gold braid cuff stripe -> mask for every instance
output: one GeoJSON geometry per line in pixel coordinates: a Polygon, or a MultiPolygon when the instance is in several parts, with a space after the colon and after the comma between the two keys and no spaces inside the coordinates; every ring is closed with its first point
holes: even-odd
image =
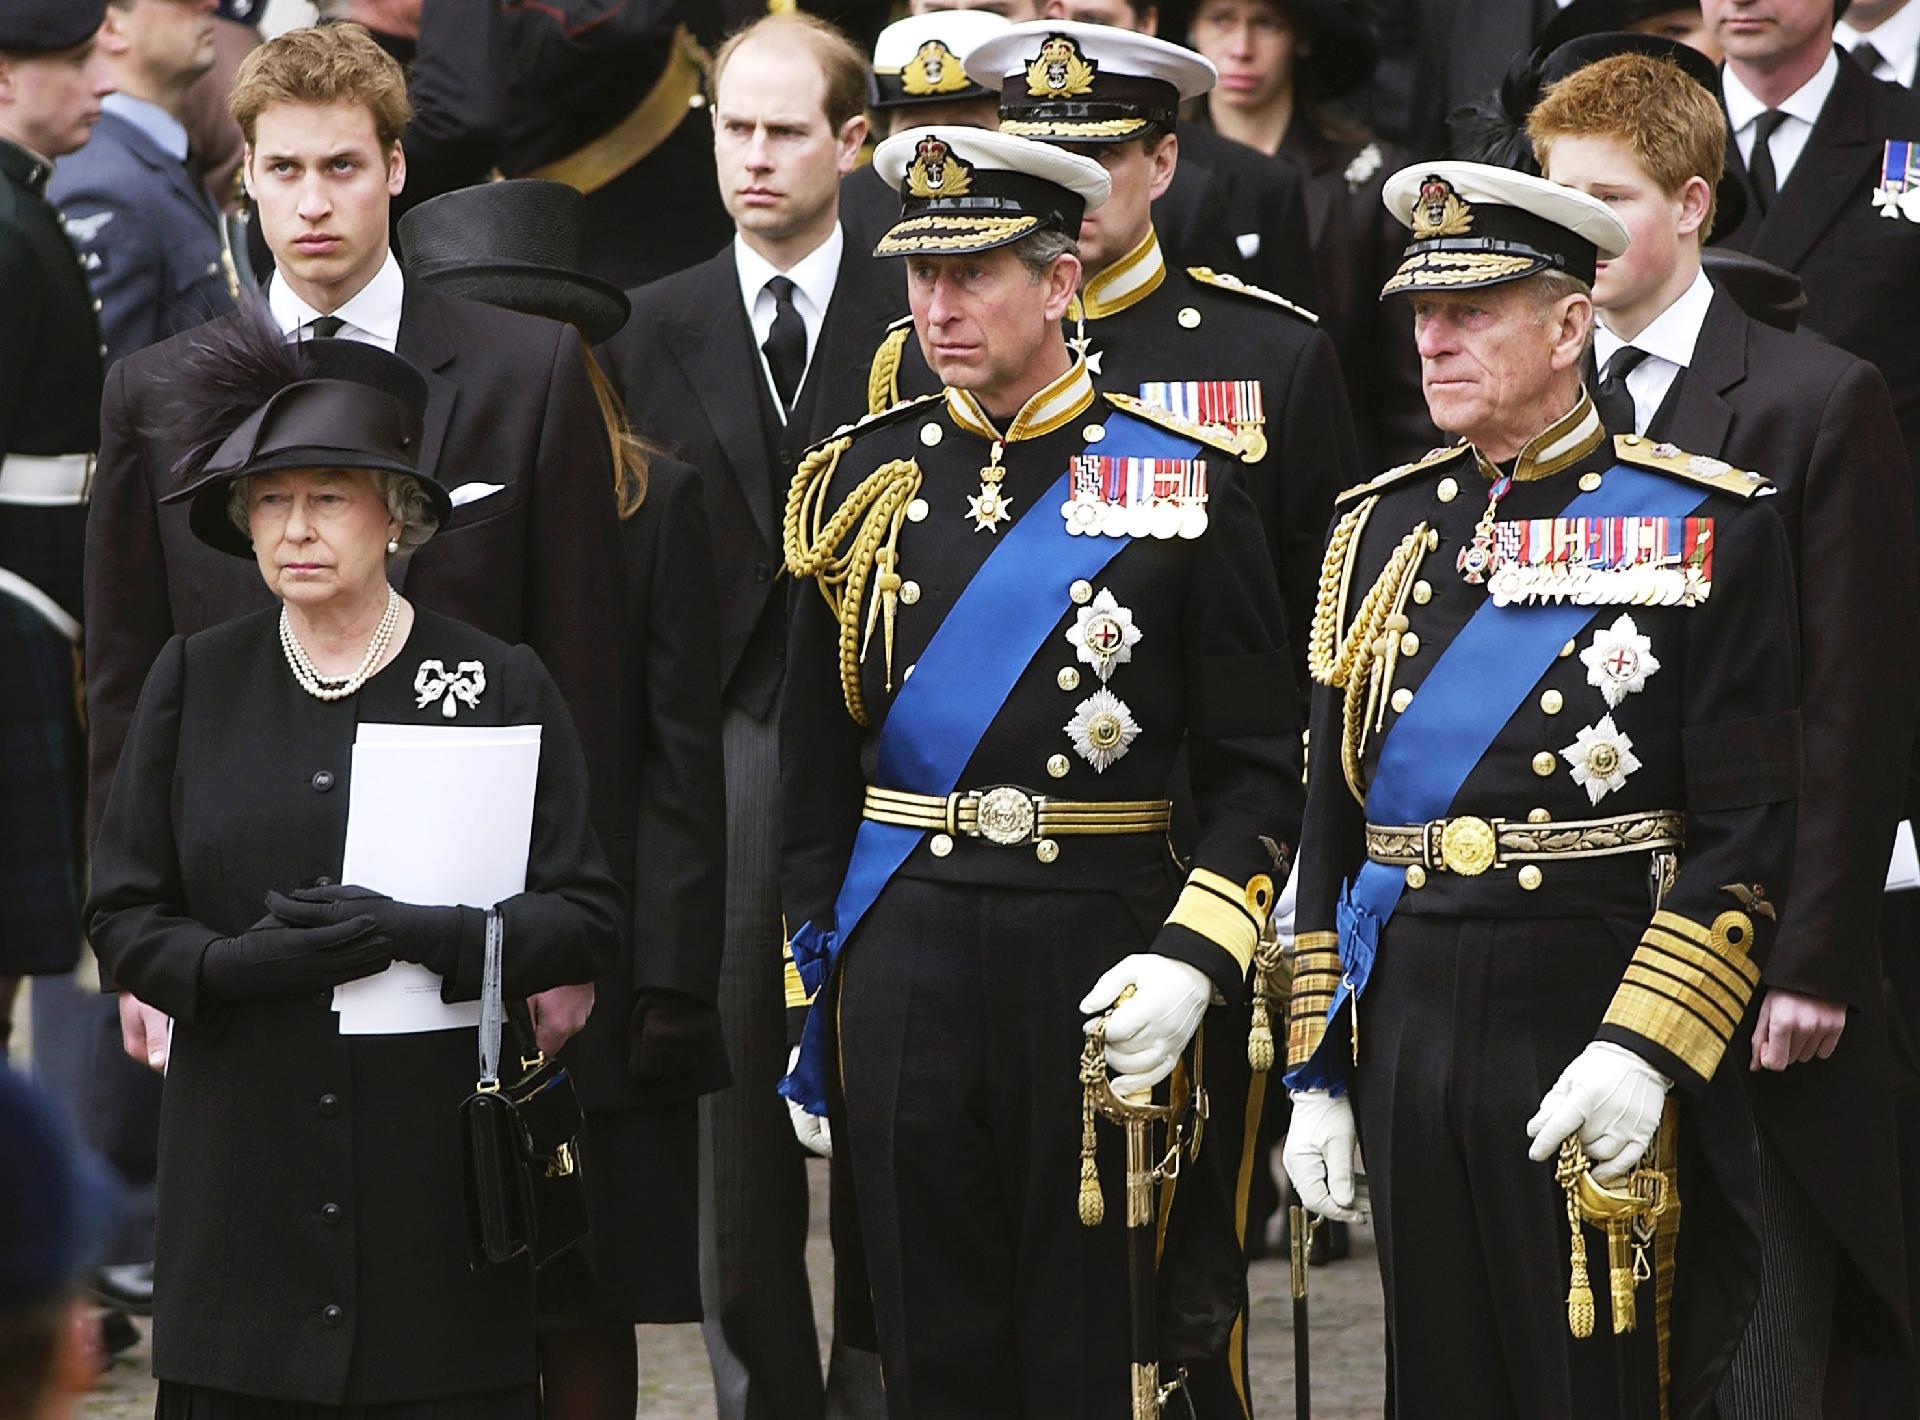
{"type": "Polygon", "coordinates": [[[1472,876],[1511,862],[1602,857],[1681,847],[1686,817],[1678,811],[1650,811],[1582,821],[1523,823],[1465,817],[1405,826],[1366,825],[1366,851],[1372,861],[1399,866],[1418,864],[1430,871],[1447,871],[1472,876]]]}
{"type": "Polygon", "coordinates": [[[1147,120],[1136,118],[1122,118],[1102,120],[1033,120],[1003,118],[998,123],[998,131],[1018,136],[1035,137],[1124,137],[1147,127],[1147,120]]]}
{"type": "Polygon", "coordinates": [[[1710,1080],[1759,983],[1760,971],[1745,951],[1752,934],[1743,935],[1738,949],[1726,943],[1724,936],[1674,913],[1658,911],[1633,956],[1605,1016],[1605,1023],[1638,1035],[1663,1048],[1702,1080],[1710,1080]]]}
{"type": "Polygon", "coordinates": [[[786,1007],[790,1009],[800,1008],[809,1006],[812,1000],[801,981],[797,968],[789,952],[785,958],[783,966],[784,996],[786,1007]]]}
{"type": "Polygon", "coordinates": [[[1293,981],[1290,995],[1287,1052],[1288,1069],[1295,1068],[1309,1060],[1324,1038],[1327,1014],[1342,976],[1337,947],[1337,933],[1325,931],[1297,934],[1293,949],[1293,981]]]}
{"type": "Polygon", "coordinates": [[[1041,225],[1033,216],[994,217],[927,214],[902,221],[887,232],[873,250],[876,257],[977,248],[984,244],[1001,244],[1035,230],[1041,225]]]}
{"type": "Polygon", "coordinates": [[[1527,274],[1541,268],[1542,263],[1532,258],[1490,253],[1456,252],[1424,252],[1406,259],[1382,289],[1382,296],[1404,289],[1438,287],[1495,281],[1527,274]]]}
{"type": "Polygon", "coordinates": [[[1167,925],[1184,927],[1212,942],[1230,955],[1243,974],[1251,967],[1261,926],[1245,905],[1245,890],[1218,874],[1195,867],[1166,921],[1167,925]]]}

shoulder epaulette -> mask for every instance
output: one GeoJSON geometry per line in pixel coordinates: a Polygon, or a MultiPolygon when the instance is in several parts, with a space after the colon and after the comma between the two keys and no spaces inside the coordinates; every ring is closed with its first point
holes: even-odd
{"type": "Polygon", "coordinates": [[[1614,455],[1624,463],[1665,473],[1686,481],[1745,499],[1771,495],[1777,491],[1774,484],[1761,474],[1740,470],[1718,458],[1688,453],[1669,443],[1652,441],[1641,435],[1617,435],[1614,440],[1614,455]]]}
{"type": "Polygon", "coordinates": [[[1433,449],[1419,459],[1389,469],[1370,480],[1343,490],[1334,497],[1336,506],[1361,496],[1377,493],[1412,475],[1447,462],[1468,452],[1468,445],[1457,444],[1433,449]]]}
{"type": "Polygon", "coordinates": [[[1217,272],[1208,267],[1187,267],[1188,275],[1201,283],[1245,297],[1269,303],[1313,324],[1319,324],[1320,316],[1276,293],[1246,282],[1229,273],[1217,272]]]}
{"type": "Polygon", "coordinates": [[[1193,439],[1208,446],[1236,457],[1242,457],[1244,452],[1240,434],[1230,426],[1198,423],[1125,393],[1109,391],[1103,397],[1115,408],[1134,417],[1193,439]]]}
{"type": "Polygon", "coordinates": [[[859,438],[893,422],[909,411],[944,397],[943,390],[896,402],[881,410],[870,413],[858,420],[841,426],[809,446],[808,453],[843,437],[859,438]]]}
{"type": "Polygon", "coordinates": [[[910,314],[890,324],[870,363],[867,392],[867,406],[869,415],[883,412],[899,402],[898,372],[906,343],[912,333],[912,318],[910,314]]]}

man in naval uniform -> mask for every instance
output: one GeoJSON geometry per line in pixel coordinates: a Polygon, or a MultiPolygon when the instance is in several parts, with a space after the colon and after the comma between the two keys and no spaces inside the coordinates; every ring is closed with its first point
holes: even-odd
{"type": "Polygon", "coordinates": [[[1462,441],[1339,496],[1309,639],[1315,757],[1302,840],[1288,1055],[1294,1114],[1284,1159],[1304,1203],[1326,1216],[1356,1215],[1355,1125],[1365,1150],[1387,1311],[1392,1388],[1402,1417],[1705,1415],[1757,1288],[1753,1140],[1742,1033],[1787,882],[1800,770],[1797,649],[1788,545],[1765,479],[1633,434],[1609,438],[1581,382],[1596,261],[1622,256],[1627,230],[1600,200],[1504,169],[1440,161],[1402,170],[1384,196],[1414,238],[1384,294],[1408,293],[1434,423],[1462,441]],[[1570,1222],[1615,1211],[1615,1232],[1570,1222]]]}
{"type": "Polygon", "coordinates": [[[85,775],[83,737],[76,709],[82,553],[105,355],[85,274],[46,192],[54,160],[85,145],[112,83],[94,43],[105,12],[104,0],[19,0],[0,9],[0,329],[0,660],[0,893],[0,1058],[4,1058],[19,977],[71,970],[80,949],[81,807],[85,775]]]}
{"type": "MultiPolygon", "coordinates": [[[[831,1110],[837,1167],[850,1177],[892,1417],[1125,1414],[1130,1372],[1127,1250],[1117,1225],[1086,1229],[1073,1214],[1082,1126],[1081,1040],[1100,1020],[1115,1092],[1151,1091],[1176,1070],[1190,1083],[1209,1005],[1238,1006],[1276,884],[1285,877],[1262,838],[1284,842],[1299,801],[1298,729],[1279,598],[1230,430],[1192,425],[1098,385],[1062,330],[1079,275],[1073,237],[1109,188],[1097,162],[1028,140],[966,128],[897,133],[876,152],[878,171],[902,191],[903,215],[875,251],[904,261],[917,335],[946,386],[818,445],[800,465],[787,501],[786,558],[796,580],[782,715],[783,905],[791,929],[791,1005],[808,1008],[787,1095],[801,1136],[821,1144],[818,1116],[831,1110]],[[1190,873],[1175,869],[1165,849],[1169,775],[1184,743],[1198,828],[1190,873]]],[[[1175,1188],[1157,1291],[1170,1326],[1156,1357],[1162,1375],[1222,1350],[1239,1298],[1219,1293],[1218,1257],[1238,1242],[1208,1209],[1188,1209],[1175,1188]]],[[[1098,1128],[1109,1186],[1120,1172],[1112,1129],[1098,1128]]],[[[1214,1051],[1245,1050],[1229,1029],[1214,1051]]]]}
{"type": "MultiPolygon", "coordinates": [[[[1084,357],[1100,386],[1198,423],[1222,425],[1239,435],[1236,451],[1280,577],[1289,628],[1305,628],[1333,493],[1359,479],[1358,455],[1337,355],[1314,314],[1278,295],[1206,267],[1171,267],[1153,223],[1151,204],[1168,189],[1180,159],[1175,126],[1180,104],[1210,90],[1216,77],[1209,61],[1182,46],[1110,26],[1042,20],[1014,26],[977,42],[967,53],[967,76],[1000,95],[1000,129],[1093,157],[1108,172],[1112,195],[1078,232],[1083,278],[1065,319],[1070,348],[1084,357]]],[[[870,388],[873,408],[939,387],[907,326],[899,323],[876,354],[870,388]]]]}

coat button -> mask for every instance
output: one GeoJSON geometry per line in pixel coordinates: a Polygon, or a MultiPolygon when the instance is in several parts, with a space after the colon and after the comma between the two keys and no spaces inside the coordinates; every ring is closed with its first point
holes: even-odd
{"type": "Polygon", "coordinates": [[[1551,777],[1557,770],[1557,761],[1552,753],[1543,750],[1535,755],[1531,762],[1531,767],[1534,774],[1542,778],[1551,777]]]}
{"type": "Polygon", "coordinates": [[[343,1208],[336,1203],[329,1202],[320,1208],[320,1215],[323,1223],[329,1227],[337,1226],[343,1218],[343,1208]]]}
{"type": "Polygon", "coordinates": [[[341,1103],[338,1096],[332,1093],[325,1093],[318,1098],[317,1108],[320,1115],[331,1118],[338,1116],[341,1110],[341,1103]]]}
{"type": "Polygon", "coordinates": [[[328,875],[323,874],[315,877],[312,885],[316,887],[329,887],[335,885],[335,879],[328,875]]]}
{"type": "Polygon", "coordinates": [[[328,1304],[321,1309],[321,1318],[324,1324],[331,1328],[338,1328],[344,1320],[344,1312],[338,1305],[328,1304]]]}
{"type": "Polygon", "coordinates": [[[322,769],[317,771],[311,776],[310,783],[312,788],[317,792],[324,793],[330,791],[335,782],[335,775],[330,771],[322,769]]]}

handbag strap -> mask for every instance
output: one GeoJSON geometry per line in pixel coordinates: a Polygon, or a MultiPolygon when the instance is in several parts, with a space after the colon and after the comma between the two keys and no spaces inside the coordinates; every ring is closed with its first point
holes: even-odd
{"type": "Polygon", "coordinates": [[[502,952],[504,929],[498,909],[488,909],[485,919],[485,940],[481,1007],[478,1031],[479,1077],[476,1089],[493,1092],[499,1088],[499,1068],[504,1012],[502,988],[502,952]]]}

